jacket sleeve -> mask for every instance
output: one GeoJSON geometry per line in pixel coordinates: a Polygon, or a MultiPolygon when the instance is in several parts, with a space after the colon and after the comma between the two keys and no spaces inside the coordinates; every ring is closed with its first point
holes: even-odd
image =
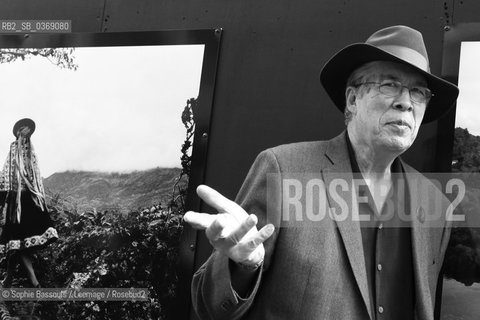
{"type": "Polygon", "coordinates": [[[201,319],[239,319],[247,313],[252,306],[262,281],[263,273],[268,271],[274,247],[275,240],[278,235],[281,203],[280,191],[281,185],[280,168],[274,153],[269,149],[259,154],[251,168],[239,192],[235,201],[241,205],[248,213],[258,215],[258,230],[268,223],[274,224],[276,228],[274,233],[264,244],[266,253],[264,262],[256,274],[256,278],[248,296],[243,298],[238,295],[232,287],[229,263],[229,258],[215,251],[193,276],[192,285],[192,303],[197,316],[201,319]]]}

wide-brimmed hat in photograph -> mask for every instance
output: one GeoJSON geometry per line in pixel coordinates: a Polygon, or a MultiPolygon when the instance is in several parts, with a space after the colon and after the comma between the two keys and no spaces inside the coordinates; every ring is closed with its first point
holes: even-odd
{"type": "Polygon", "coordinates": [[[459,93],[458,87],[453,84],[434,75],[430,71],[429,61],[422,35],[419,31],[405,26],[392,26],[378,31],[371,35],[365,43],[358,43],[347,46],[334,55],[324,66],[320,75],[320,80],[326,91],[337,107],[343,112],[345,107],[345,92],[347,79],[354,70],[366,63],[374,61],[388,61],[400,63],[410,66],[426,79],[428,88],[432,91],[433,95],[426,110],[422,123],[427,123],[436,120],[446,113],[454,103],[459,93]]]}
{"type": "Polygon", "coordinates": [[[16,138],[18,130],[22,128],[23,127],[28,127],[30,128],[30,132],[29,136],[31,136],[35,130],[36,126],[34,121],[32,119],[28,118],[25,118],[18,120],[15,124],[13,128],[13,133],[16,138]]]}

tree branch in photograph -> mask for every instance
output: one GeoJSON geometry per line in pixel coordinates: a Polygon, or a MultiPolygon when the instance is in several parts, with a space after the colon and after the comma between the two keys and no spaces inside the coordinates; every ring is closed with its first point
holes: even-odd
{"type": "Polygon", "coordinates": [[[186,129],[186,136],[181,148],[181,160],[182,170],[172,189],[172,198],[169,204],[173,207],[180,207],[181,211],[185,211],[185,200],[187,191],[188,179],[190,175],[191,165],[191,149],[193,145],[193,140],[195,127],[194,112],[198,103],[196,97],[188,99],[181,116],[182,122],[186,129]],[[180,186],[180,184],[185,177],[186,183],[180,186]]]}
{"type": "Polygon", "coordinates": [[[63,69],[77,70],[79,65],[75,63],[74,48],[4,48],[0,50],[0,63],[10,63],[16,61],[21,58],[22,62],[35,56],[39,56],[45,58],[50,62],[55,65],[63,69]]]}

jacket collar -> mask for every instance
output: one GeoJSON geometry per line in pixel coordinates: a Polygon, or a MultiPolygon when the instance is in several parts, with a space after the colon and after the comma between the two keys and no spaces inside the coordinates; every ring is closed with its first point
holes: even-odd
{"type": "Polygon", "coordinates": [[[347,218],[343,219],[339,218],[335,220],[341,236],[354,276],[362,297],[371,319],[374,319],[371,307],[364,254],[359,221],[354,221],[351,217],[352,213],[349,209],[353,208],[352,203],[352,186],[353,176],[346,140],[346,130],[329,142],[325,152],[325,157],[329,160],[330,164],[325,167],[322,172],[323,178],[327,187],[327,197],[330,209],[333,214],[339,215],[348,214],[347,218]],[[344,183],[342,197],[343,201],[339,201],[338,194],[332,194],[330,186],[339,184],[344,183]]]}

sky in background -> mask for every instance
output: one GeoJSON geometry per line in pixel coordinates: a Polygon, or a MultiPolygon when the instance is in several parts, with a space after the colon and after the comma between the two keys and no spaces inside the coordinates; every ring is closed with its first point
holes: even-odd
{"type": "Polygon", "coordinates": [[[455,127],[467,128],[470,133],[474,135],[480,135],[480,100],[479,96],[480,84],[480,64],[478,63],[480,55],[480,42],[462,42],[461,47],[459,74],[459,78],[458,83],[460,91],[459,97],[457,101],[456,118],[455,127]]]}
{"type": "Polygon", "coordinates": [[[0,166],[4,163],[11,143],[14,139],[12,128],[16,121],[25,117],[33,118],[37,125],[32,140],[39,161],[41,174],[45,178],[56,172],[69,170],[122,171],[143,170],[156,167],[180,167],[180,149],[185,137],[186,130],[181,121],[181,115],[187,100],[198,96],[204,45],[174,46],[110,47],[78,48],[74,51],[75,62],[79,65],[77,71],[61,69],[42,57],[34,57],[24,61],[19,60],[8,64],[0,64],[0,166]]]}

